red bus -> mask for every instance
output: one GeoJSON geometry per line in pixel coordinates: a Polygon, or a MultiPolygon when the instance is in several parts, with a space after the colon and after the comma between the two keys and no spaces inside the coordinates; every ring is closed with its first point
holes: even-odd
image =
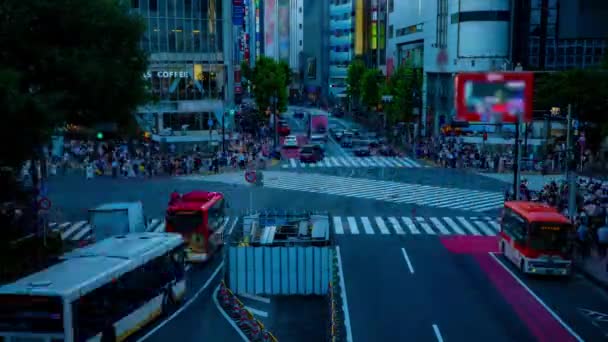
{"type": "Polygon", "coordinates": [[[499,234],[499,250],[524,273],[554,275],[570,275],[572,261],[567,251],[573,227],[569,219],[558,212],[556,208],[541,203],[521,201],[507,201],[504,205],[504,209],[501,224],[501,230],[499,234]]]}
{"type": "Polygon", "coordinates": [[[169,206],[166,213],[166,221],[165,226],[166,231],[181,234],[186,244],[187,260],[193,262],[205,262],[223,243],[223,238],[224,230],[227,224],[226,210],[227,206],[223,194],[217,192],[197,191],[193,191],[183,195],[176,201],[169,206]]]}

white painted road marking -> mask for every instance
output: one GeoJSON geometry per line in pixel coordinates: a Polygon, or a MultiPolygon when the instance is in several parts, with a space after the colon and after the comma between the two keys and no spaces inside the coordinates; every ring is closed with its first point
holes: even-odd
{"type": "Polygon", "coordinates": [[[372,235],[375,234],[370,221],[368,218],[369,217],[362,217],[361,220],[362,223],[366,234],[372,235]]]}
{"type": "Polygon", "coordinates": [[[438,342],[443,342],[443,339],[440,331],[438,326],[435,324],[433,324],[432,327],[435,335],[438,342]]]}
{"type": "Polygon", "coordinates": [[[411,274],[414,274],[414,270],[413,266],[405,249],[406,248],[401,248],[402,254],[405,260],[409,270],[411,274]]]}
{"type": "Polygon", "coordinates": [[[341,221],[340,217],[333,217],[333,221],[336,235],[337,234],[341,234],[340,235],[344,234],[344,228],[342,224],[342,219],[341,221]]]}
{"type": "Polygon", "coordinates": [[[271,302],[270,298],[263,297],[251,294],[246,294],[240,294],[240,296],[248,299],[258,301],[263,303],[268,304],[271,302]]]}
{"type": "MultiPolygon", "coordinates": [[[[170,316],[163,321],[162,321],[141,338],[136,341],[140,342],[144,341],[155,333],[180,314],[192,304],[202,293],[210,284],[220,272],[224,266],[224,262],[222,261],[206,282],[204,284],[190,299],[179,308],[170,316]]],[[[217,300],[216,296],[214,295],[215,300],[217,300]]],[[[247,339],[244,340],[247,341],[247,339]]]]}
{"type": "Polygon", "coordinates": [[[345,278],[344,278],[342,261],[340,251],[340,247],[336,245],[336,251],[338,266],[339,277],[339,281],[341,289],[341,293],[344,319],[344,326],[346,331],[346,335],[347,342],[353,342],[353,336],[352,334],[350,317],[348,305],[347,294],[346,296],[347,290],[345,284],[345,278]]]}
{"type": "Polygon", "coordinates": [[[263,317],[266,318],[268,317],[268,313],[265,311],[264,311],[249,307],[250,306],[245,306],[245,309],[249,311],[255,316],[263,317]]]}
{"type": "Polygon", "coordinates": [[[564,329],[568,331],[577,341],[584,342],[584,340],[569,326],[550,308],[546,305],[542,299],[541,299],[517,276],[505,265],[499,260],[495,253],[489,252],[490,256],[505,270],[534,298],[535,298],[540,305],[555,319],[561,324],[564,329]]]}

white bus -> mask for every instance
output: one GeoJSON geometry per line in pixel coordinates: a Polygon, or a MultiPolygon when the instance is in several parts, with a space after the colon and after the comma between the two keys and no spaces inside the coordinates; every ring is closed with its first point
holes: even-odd
{"type": "Polygon", "coordinates": [[[184,242],[180,235],[168,233],[136,233],[120,236],[115,236],[64,255],[61,262],[17,281],[0,287],[0,342],[26,342],[122,341],[162,314],[170,313],[177,308],[186,290],[184,242]]]}

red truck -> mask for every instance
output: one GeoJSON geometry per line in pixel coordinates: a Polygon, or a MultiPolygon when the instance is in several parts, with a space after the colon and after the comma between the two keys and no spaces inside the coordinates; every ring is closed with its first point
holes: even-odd
{"type": "Polygon", "coordinates": [[[168,208],[166,212],[166,221],[165,226],[167,232],[177,233],[181,234],[186,243],[186,249],[188,261],[193,262],[205,262],[224,244],[224,234],[228,221],[226,214],[227,204],[222,193],[202,191],[197,190],[180,195],[173,194],[168,208]]]}

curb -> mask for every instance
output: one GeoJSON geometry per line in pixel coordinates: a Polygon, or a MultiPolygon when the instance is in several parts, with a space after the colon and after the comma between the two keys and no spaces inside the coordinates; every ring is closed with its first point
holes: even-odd
{"type": "Polygon", "coordinates": [[[578,273],[582,275],[589,281],[603,290],[607,292],[608,292],[608,283],[606,283],[599,279],[595,276],[589,272],[583,267],[580,266],[578,262],[574,262],[573,267],[577,272],[578,273]]]}

